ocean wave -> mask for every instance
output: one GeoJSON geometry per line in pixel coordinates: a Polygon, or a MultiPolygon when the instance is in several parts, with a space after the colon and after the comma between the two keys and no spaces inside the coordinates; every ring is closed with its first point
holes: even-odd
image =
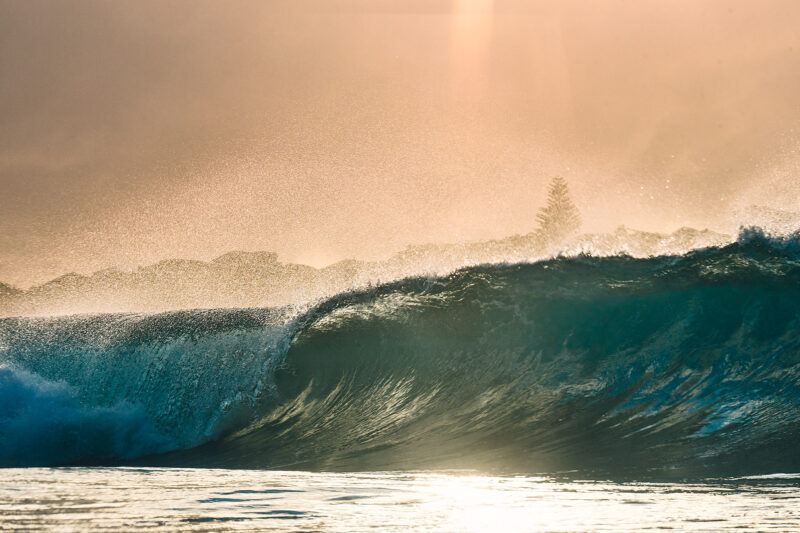
{"type": "Polygon", "coordinates": [[[795,443],[800,434],[800,253],[797,236],[772,237],[756,229],[743,231],[732,245],[652,258],[576,256],[525,264],[486,265],[464,269],[443,277],[407,279],[332,298],[308,310],[254,309],[174,312],[155,315],[104,315],[47,319],[5,319],[0,322],[0,395],[19,408],[0,412],[0,443],[20,442],[37,433],[36,420],[84,419],[71,433],[85,433],[86,446],[51,447],[45,452],[0,453],[0,464],[69,464],[131,460],[153,464],[330,470],[457,468],[534,472],[593,469],[614,472],[736,472],[758,474],[800,469],[795,443]],[[93,438],[92,427],[107,427],[106,435],[125,435],[123,430],[91,421],[94,415],[153,438],[93,438]],[[58,394],[36,398],[45,383],[57,383],[58,394]],[[19,414],[27,408],[43,411],[29,420],[19,414]]]}
{"type": "Polygon", "coordinates": [[[52,382],[30,373],[7,365],[0,365],[0,464],[7,466],[22,466],[42,464],[72,464],[112,462],[169,449],[167,439],[158,433],[151,421],[142,410],[125,401],[107,407],[82,405],[73,389],[62,382],[52,382]]]}

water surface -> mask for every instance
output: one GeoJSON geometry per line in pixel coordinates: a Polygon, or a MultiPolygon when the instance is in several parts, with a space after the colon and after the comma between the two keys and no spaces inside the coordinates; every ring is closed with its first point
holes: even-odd
{"type": "Polygon", "coordinates": [[[462,472],[346,473],[323,473],[206,469],[120,468],[31,468],[4,470],[0,483],[0,530],[105,531],[144,529],[151,531],[365,531],[627,531],[660,530],[712,531],[743,529],[787,531],[800,529],[800,475],[782,475],[719,479],[678,483],[588,481],[529,476],[495,477],[462,472]]]}

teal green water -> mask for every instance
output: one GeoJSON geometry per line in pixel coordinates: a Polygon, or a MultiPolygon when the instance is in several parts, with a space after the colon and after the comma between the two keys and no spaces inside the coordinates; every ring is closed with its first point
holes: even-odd
{"type": "Polygon", "coordinates": [[[304,309],[238,309],[190,310],[152,315],[125,314],[0,320],[0,476],[0,529],[40,531],[133,530],[268,531],[485,531],[800,530],[800,476],[774,473],[800,470],[800,239],[744,232],[737,243],[668,257],[564,257],[532,264],[475,266],[440,278],[414,278],[340,295],[304,309]]]}
{"type": "Polygon", "coordinates": [[[326,471],[357,471],[471,469],[489,473],[581,471],[588,477],[678,479],[800,471],[800,245],[797,237],[775,238],[745,231],[737,243],[666,257],[564,257],[538,263],[471,267],[440,278],[413,278],[331,298],[307,309],[239,309],[191,310],[153,315],[124,314],[0,320],[0,466],[136,465],[326,471]]]}

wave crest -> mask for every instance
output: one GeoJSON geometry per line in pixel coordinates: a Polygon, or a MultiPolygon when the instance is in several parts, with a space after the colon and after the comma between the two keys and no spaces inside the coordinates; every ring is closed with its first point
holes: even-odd
{"type": "MultiPolygon", "coordinates": [[[[174,451],[143,460],[149,463],[202,466],[329,469],[477,468],[531,472],[571,469],[690,473],[716,471],[769,472],[800,468],[796,446],[800,392],[800,268],[797,237],[776,238],[754,231],[728,246],[648,259],[579,256],[526,264],[473,267],[439,278],[414,278],[338,296],[292,318],[280,310],[191,311],[150,316],[118,315],[47,320],[10,319],[0,322],[0,359],[50,380],[63,380],[75,389],[83,407],[106,409],[124,400],[142,410],[174,451]]],[[[93,460],[79,454],[46,464],[93,460]]],[[[113,450],[104,456],[129,457],[113,450]]],[[[164,451],[154,444],[148,453],[164,451]]]]}

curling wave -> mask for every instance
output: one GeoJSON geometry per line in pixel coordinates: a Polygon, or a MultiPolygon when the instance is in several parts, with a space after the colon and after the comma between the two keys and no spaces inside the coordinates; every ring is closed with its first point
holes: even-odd
{"type": "Polygon", "coordinates": [[[463,468],[525,472],[584,470],[694,474],[725,471],[751,474],[800,470],[800,400],[800,248],[797,237],[772,238],[750,229],[731,245],[648,259],[579,256],[526,264],[472,267],[441,278],[414,278],[335,297],[297,316],[286,309],[189,311],[150,315],[107,315],[42,319],[4,319],[0,323],[0,465],[139,463],[202,466],[344,470],[463,468]]]}

